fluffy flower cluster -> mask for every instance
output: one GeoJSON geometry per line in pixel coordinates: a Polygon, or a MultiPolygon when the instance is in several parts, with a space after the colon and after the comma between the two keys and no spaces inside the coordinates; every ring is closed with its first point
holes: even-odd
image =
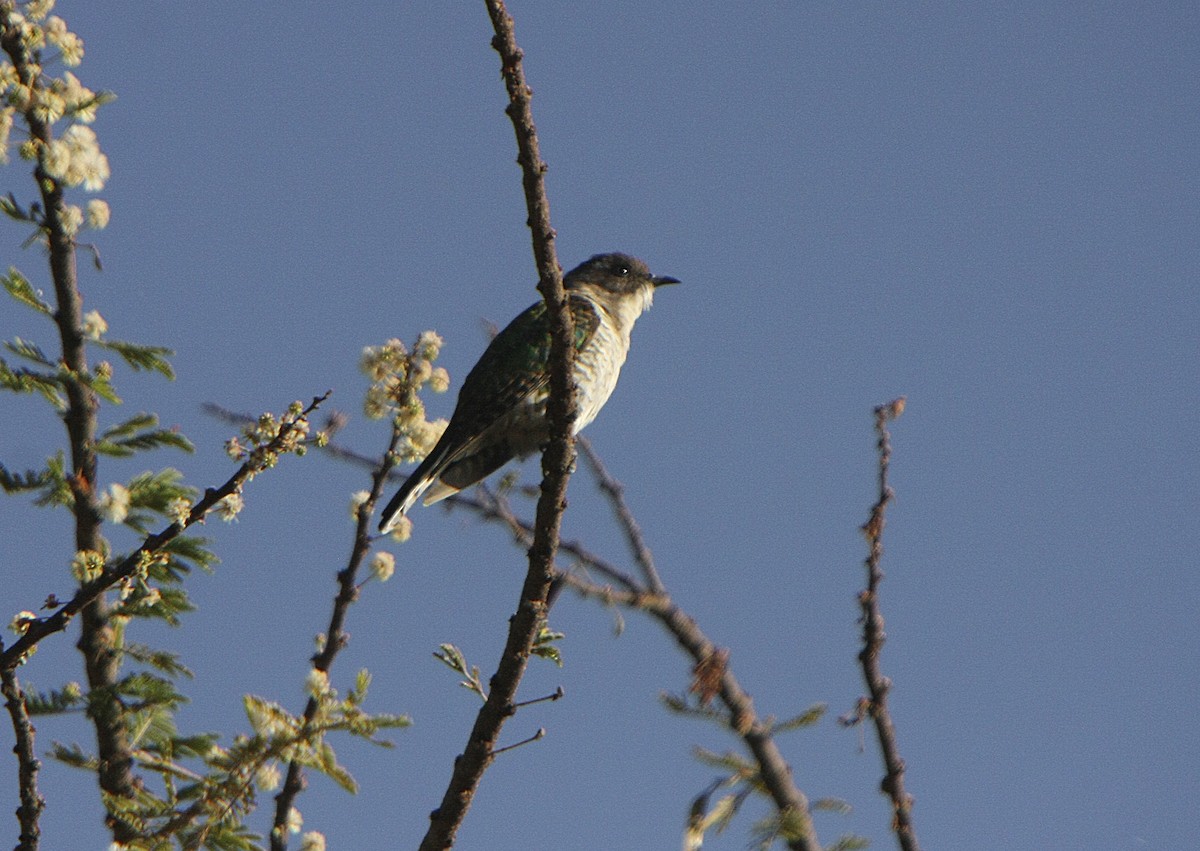
{"type": "Polygon", "coordinates": [[[101,190],[111,174],[108,160],[99,147],[96,133],[89,127],[77,124],[68,128],[61,136],[42,148],[41,166],[50,176],[59,180],[69,187],[82,186],[89,191],[101,190]]]}
{"type": "Polygon", "coordinates": [[[399,462],[419,461],[431,451],[446,428],[447,421],[443,419],[429,421],[418,392],[426,385],[434,392],[445,392],[449,387],[450,379],[446,369],[432,366],[443,345],[443,339],[433,331],[424,331],[410,351],[400,340],[390,340],[383,345],[365,347],[359,366],[372,382],[367,391],[364,405],[365,415],[375,420],[389,415],[401,436],[394,454],[399,462]]]}
{"type": "Polygon", "coordinates": [[[84,54],[83,41],[79,36],[69,30],[64,20],[57,16],[48,16],[54,5],[54,0],[33,0],[25,5],[25,14],[11,8],[7,13],[6,25],[13,30],[18,30],[27,50],[37,50],[49,45],[58,49],[60,58],[65,66],[79,66],[84,54]]]}
{"type": "Polygon", "coordinates": [[[118,483],[112,483],[105,493],[100,497],[98,507],[103,518],[108,522],[116,524],[124,522],[128,515],[131,502],[131,494],[126,487],[118,483]]]}
{"type": "Polygon", "coordinates": [[[393,576],[395,569],[395,559],[394,555],[386,551],[378,551],[373,554],[369,567],[372,577],[381,582],[385,582],[393,576]]]}
{"type": "MultiPolygon", "coordinates": [[[[86,126],[95,120],[97,109],[112,98],[111,94],[91,91],[69,70],[56,77],[50,76],[43,66],[42,52],[47,47],[56,48],[61,65],[72,67],[79,65],[84,53],[82,39],[69,30],[64,19],[49,14],[54,5],[53,0],[34,0],[23,5],[23,13],[7,4],[2,23],[6,32],[17,32],[26,51],[15,62],[0,61],[0,162],[7,161],[9,139],[17,114],[23,116],[29,125],[28,138],[19,145],[22,158],[39,161],[44,173],[67,187],[82,187],[88,191],[100,191],[111,174],[108,159],[100,149],[95,132],[86,126]],[[53,124],[66,118],[73,123],[57,139],[51,139],[53,124]]],[[[75,205],[66,205],[60,215],[62,228],[72,237],[85,225],[97,230],[105,227],[109,219],[108,205],[94,200],[85,210],[75,205]]]]}
{"type": "MultiPolygon", "coordinates": [[[[64,20],[57,16],[50,16],[42,26],[45,40],[52,45],[58,48],[63,64],[72,67],[77,66],[81,63],[84,53],[83,43],[79,36],[69,31],[64,20]]],[[[34,5],[52,6],[52,2],[34,5]]]]}
{"type": "Polygon", "coordinates": [[[246,444],[236,436],[225,442],[226,453],[234,460],[247,460],[252,466],[251,479],[260,471],[274,466],[280,455],[290,453],[304,456],[311,441],[322,447],[327,443],[328,435],[324,432],[318,432],[310,440],[310,425],[304,414],[304,405],[298,401],[293,403],[281,418],[269,412],[262,414],[254,424],[243,429],[242,438],[250,442],[246,444]]]}
{"type": "Polygon", "coordinates": [[[99,577],[104,570],[105,560],[101,553],[91,550],[81,550],[76,552],[71,564],[71,572],[75,579],[81,583],[89,582],[99,577]]]}

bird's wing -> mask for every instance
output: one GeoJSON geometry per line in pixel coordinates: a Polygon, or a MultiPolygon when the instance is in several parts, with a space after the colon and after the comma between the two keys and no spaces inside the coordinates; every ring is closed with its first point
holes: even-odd
{"type": "MultiPolygon", "coordinates": [[[[462,447],[454,456],[460,457],[471,454],[474,442],[492,423],[527,400],[547,393],[549,381],[547,368],[550,348],[550,335],[545,303],[540,301],[519,315],[496,336],[464,380],[454,415],[443,439],[449,439],[449,446],[462,447]]],[[[581,296],[570,295],[569,303],[575,326],[574,339],[576,351],[583,349],[596,333],[601,320],[593,303],[581,296]]]]}

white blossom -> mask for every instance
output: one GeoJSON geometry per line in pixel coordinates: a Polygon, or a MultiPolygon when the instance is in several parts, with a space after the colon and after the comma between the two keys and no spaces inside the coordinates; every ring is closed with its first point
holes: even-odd
{"type": "Polygon", "coordinates": [[[98,506],[101,514],[109,523],[122,523],[128,515],[130,504],[130,492],[126,487],[118,483],[113,483],[101,497],[98,506]]]}
{"type": "Polygon", "coordinates": [[[102,230],[108,225],[111,213],[108,203],[100,199],[92,199],[87,202],[85,213],[85,218],[88,227],[94,230],[102,230]]]}
{"type": "Polygon", "coordinates": [[[86,313],[83,318],[83,325],[82,330],[85,337],[92,340],[99,340],[108,330],[108,325],[98,310],[93,310],[86,313]]]}
{"type": "Polygon", "coordinates": [[[395,566],[395,559],[392,553],[384,551],[378,551],[373,556],[370,563],[370,571],[373,577],[381,582],[386,582],[394,574],[395,566]]]}

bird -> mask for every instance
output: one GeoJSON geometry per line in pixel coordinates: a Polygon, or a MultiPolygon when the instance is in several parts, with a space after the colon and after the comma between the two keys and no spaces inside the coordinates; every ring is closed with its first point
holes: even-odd
{"type": "MultiPolygon", "coordinates": [[[[550,438],[546,411],[549,388],[550,331],[545,302],[540,300],[519,315],[493,339],[463,382],[452,417],[440,439],[383,510],[378,529],[386,534],[423,495],[427,506],[481,481],[513,459],[525,457],[541,449],[550,438]]],[[[576,388],[577,412],[572,431],[576,434],[592,421],[612,394],[629,350],[631,330],[637,318],[651,306],[656,288],[681,282],[673,277],[652,275],[643,261],[623,253],[596,254],[563,276],[564,288],[574,322],[575,356],[573,378],[576,388]]]]}

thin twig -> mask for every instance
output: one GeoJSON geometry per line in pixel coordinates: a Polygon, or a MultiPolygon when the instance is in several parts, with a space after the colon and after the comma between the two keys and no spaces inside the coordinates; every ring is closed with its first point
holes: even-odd
{"type": "Polygon", "coordinates": [[[577,443],[581,452],[587,460],[596,478],[599,488],[608,498],[624,531],[636,562],[641,569],[649,589],[655,593],[665,593],[665,589],[656,569],[651,551],[646,543],[640,527],[624,499],[624,486],[611,475],[587,438],[579,437],[577,443]]]}
{"type": "Polygon", "coordinates": [[[545,737],[546,733],[545,728],[539,728],[533,735],[523,740],[513,744],[496,749],[492,753],[493,758],[501,754],[540,740],[545,737]]]}
{"type": "Polygon", "coordinates": [[[691,617],[668,599],[660,597],[646,597],[642,609],[657,619],[691,657],[699,669],[719,661],[719,688],[717,695],[729,712],[726,725],[743,740],[758,765],[760,779],[767,790],[783,822],[787,824],[788,847],[796,851],[820,851],[821,847],[812,822],[810,806],[806,796],[795,784],[790,767],[778,749],[773,737],[770,724],[757,717],[751,697],[743,690],[727,662],[728,651],[723,651],[710,641],[691,617]]]}
{"type": "Polygon", "coordinates": [[[46,804],[37,787],[37,774],[41,765],[34,752],[34,729],[30,721],[26,700],[14,671],[6,670],[0,673],[1,687],[12,722],[16,741],[14,748],[18,761],[20,805],[16,812],[20,826],[20,834],[16,851],[37,851],[40,839],[39,817],[46,804]]]}
{"type": "MultiPolygon", "coordinates": [[[[350,636],[343,629],[349,607],[358,597],[357,573],[370,550],[372,539],[372,515],[396,460],[395,452],[404,436],[403,430],[393,423],[390,441],[382,459],[377,462],[372,474],[372,485],[367,499],[358,507],[354,540],[347,566],[337,573],[338,592],[335,597],[323,648],[312,658],[313,668],[328,674],[339,651],[347,645],[350,636]]],[[[274,827],[270,839],[272,851],[286,851],[289,832],[287,828],[289,816],[297,796],[305,787],[304,771],[298,762],[291,761],[281,790],[275,797],[274,827]]],[[[320,704],[316,697],[309,697],[304,714],[304,729],[308,729],[316,717],[320,704]]]]}
{"type": "Polygon", "coordinates": [[[882,672],[880,662],[881,651],[886,640],[884,621],[879,604],[879,588],[884,576],[881,566],[886,507],[893,497],[893,492],[888,483],[888,474],[891,454],[890,435],[885,424],[903,413],[905,401],[902,397],[890,403],[876,407],[874,411],[879,456],[878,475],[878,498],[863,529],[869,545],[869,554],[865,562],[867,573],[867,587],[858,595],[862,611],[863,647],[858,656],[870,696],[867,714],[873,720],[883,757],[886,771],[880,787],[891,801],[893,808],[893,830],[902,851],[919,851],[919,845],[911,819],[912,797],[906,793],[904,784],[905,764],[900,756],[895,728],[887,705],[891,682],[882,672]]]}
{"type": "MultiPolygon", "coordinates": [[[[523,547],[531,546],[535,527],[516,516],[506,499],[490,490],[486,485],[481,484],[477,490],[481,498],[457,493],[456,504],[471,508],[485,520],[499,521],[508,526],[516,541],[523,547]]],[[[633,576],[587,550],[579,541],[561,541],[559,550],[570,554],[580,563],[613,580],[628,592],[645,593],[644,589],[633,576]]],[[[555,575],[564,575],[566,571],[560,571],[555,575]]]]}
{"type": "Polygon", "coordinates": [[[501,0],[485,0],[495,33],[492,45],[500,55],[502,71],[509,97],[508,113],[516,135],[533,250],[540,278],[539,289],[546,304],[551,338],[548,369],[550,391],[547,407],[550,439],[542,455],[543,483],[537,506],[534,539],[529,551],[529,567],[516,613],[512,617],[504,651],[463,753],[455,761],[453,772],[440,806],[431,815],[430,826],[420,846],[422,851],[451,848],[483,774],[494,757],[497,738],[505,720],[514,713],[513,701],[539,628],[545,621],[573,453],[572,427],[577,413],[573,379],[574,329],[555,252],[544,181],[545,163],[541,160],[530,102],[532,93],[523,76],[521,52],[514,35],[513,22],[501,0]]]}

